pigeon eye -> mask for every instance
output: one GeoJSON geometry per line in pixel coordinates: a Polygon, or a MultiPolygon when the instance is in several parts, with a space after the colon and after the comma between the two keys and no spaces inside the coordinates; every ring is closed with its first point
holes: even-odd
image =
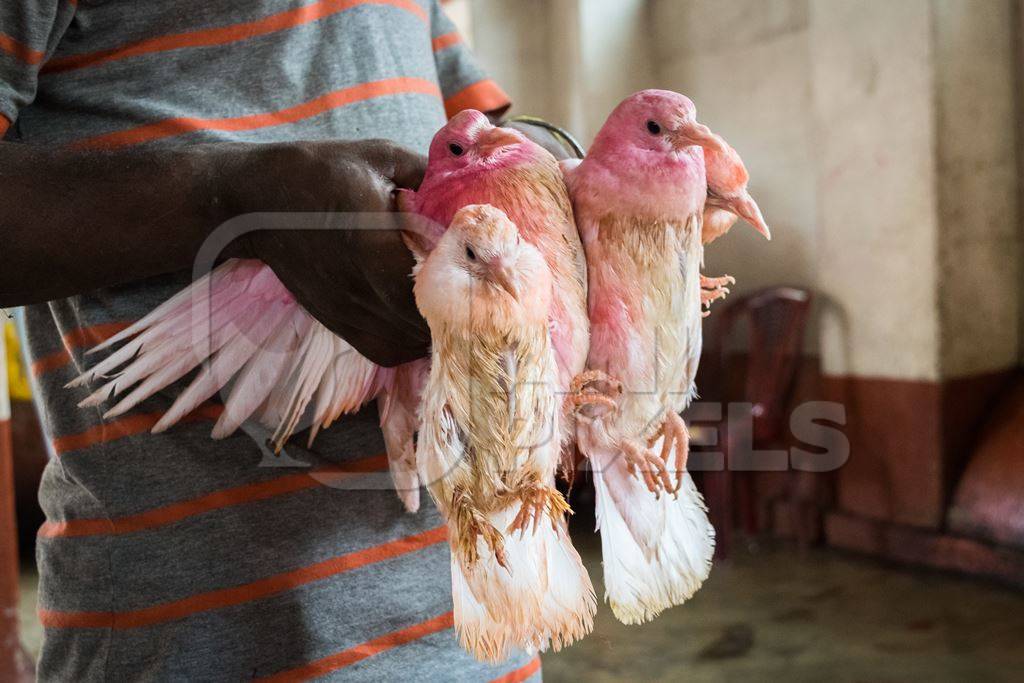
{"type": "Polygon", "coordinates": [[[476,255],[473,249],[472,249],[468,244],[465,249],[466,257],[471,261],[476,261],[476,255]]]}
{"type": "Polygon", "coordinates": [[[457,143],[449,143],[449,149],[451,153],[455,156],[461,156],[464,152],[463,147],[457,143]]]}
{"type": "Polygon", "coordinates": [[[653,135],[657,135],[661,133],[661,127],[656,121],[652,120],[648,120],[646,123],[646,127],[649,132],[653,135]]]}

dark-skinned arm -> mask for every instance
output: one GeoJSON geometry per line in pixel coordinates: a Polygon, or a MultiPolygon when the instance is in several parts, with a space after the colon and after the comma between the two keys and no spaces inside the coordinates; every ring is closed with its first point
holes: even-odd
{"type": "MultiPolygon", "coordinates": [[[[79,152],[0,142],[0,307],[41,302],[165,273],[191,269],[199,249],[214,230],[230,218],[253,212],[393,212],[395,187],[416,188],[422,176],[425,159],[391,143],[373,140],[356,142],[197,145],[178,150],[167,149],[79,152]]],[[[348,230],[344,215],[323,221],[329,231],[256,230],[235,240],[224,255],[258,258],[268,263],[297,299],[320,321],[373,361],[390,366],[424,355],[430,337],[410,295],[412,258],[396,230],[348,230]]]]}

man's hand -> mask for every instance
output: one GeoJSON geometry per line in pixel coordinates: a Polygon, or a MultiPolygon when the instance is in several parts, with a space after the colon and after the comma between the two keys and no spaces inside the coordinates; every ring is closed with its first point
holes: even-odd
{"type": "Polygon", "coordinates": [[[396,212],[394,193],[395,188],[415,189],[422,178],[426,159],[387,141],[371,140],[356,142],[267,144],[253,156],[254,167],[243,165],[244,175],[250,182],[227,194],[238,211],[260,211],[319,212],[309,217],[318,229],[297,226],[297,230],[257,229],[241,237],[241,254],[266,262],[297,299],[315,318],[369,359],[386,367],[425,356],[429,343],[429,330],[416,308],[412,293],[412,257],[398,231],[411,218],[396,212]]]}

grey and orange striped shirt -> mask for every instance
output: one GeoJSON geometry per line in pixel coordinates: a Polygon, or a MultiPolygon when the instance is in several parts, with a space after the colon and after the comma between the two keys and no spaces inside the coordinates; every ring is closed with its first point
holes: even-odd
{"type": "MultiPolygon", "coordinates": [[[[208,436],[218,405],[206,405],[165,435],[147,433],[169,400],[158,395],[124,417],[105,421],[99,409],[79,410],[74,406],[92,387],[66,391],[62,385],[89,365],[83,351],[146,312],[188,283],[185,274],[90,293],[26,309],[26,332],[38,398],[54,454],[39,493],[48,520],[39,531],[40,615],[46,634],[38,673],[43,680],[205,680],[338,678],[348,680],[416,679],[517,681],[539,676],[539,659],[523,655],[498,668],[478,664],[459,648],[453,635],[447,546],[440,518],[432,506],[415,515],[404,514],[395,493],[368,484],[385,465],[374,411],[351,417],[319,436],[311,451],[291,443],[281,459],[263,452],[260,440],[243,434],[216,443],[208,436]]],[[[198,142],[386,137],[423,152],[447,115],[469,106],[488,111],[507,106],[507,98],[477,67],[436,0],[174,0],[5,0],[0,6],[0,126],[9,141],[28,144],[112,148],[134,145],[187,145],[198,142]]]]}

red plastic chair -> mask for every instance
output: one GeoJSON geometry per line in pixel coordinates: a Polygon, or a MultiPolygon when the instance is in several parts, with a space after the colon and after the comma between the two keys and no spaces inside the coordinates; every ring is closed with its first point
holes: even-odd
{"type": "MultiPolygon", "coordinates": [[[[738,517],[749,532],[757,528],[752,474],[731,470],[736,460],[727,419],[727,402],[752,403],[751,414],[753,446],[760,449],[786,442],[788,435],[788,413],[796,377],[801,361],[806,324],[813,297],[810,291],[794,287],[778,286],[759,290],[728,302],[726,306],[713,312],[710,319],[716,321],[715,347],[704,357],[711,362],[712,380],[715,387],[713,398],[723,401],[723,412],[717,448],[725,454],[725,470],[705,472],[703,478],[705,496],[716,532],[719,558],[727,556],[731,546],[734,527],[738,517]],[[747,344],[746,355],[747,361],[739,395],[729,391],[736,388],[735,366],[729,362],[732,342],[740,340],[737,334],[741,323],[745,323],[747,344]],[[734,493],[738,499],[738,506],[734,507],[734,493]]],[[[794,519],[797,536],[803,545],[803,524],[794,519]]]]}

